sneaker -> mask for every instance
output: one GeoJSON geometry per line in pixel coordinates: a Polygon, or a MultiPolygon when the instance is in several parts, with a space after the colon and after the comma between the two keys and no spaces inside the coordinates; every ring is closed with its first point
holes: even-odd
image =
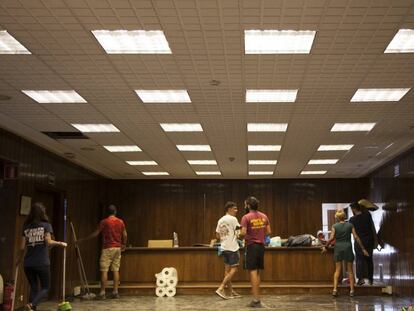
{"type": "Polygon", "coordinates": [[[112,293],[110,297],[108,298],[113,299],[120,299],[120,297],[119,293],[112,293]]]}
{"type": "Polygon", "coordinates": [[[219,296],[224,299],[229,299],[229,296],[226,295],[224,289],[217,289],[215,293],[219,296]]]}
{"type": "Polygon", "coordinates": [[[373,284],[373,280],[369,280],[369,285],[372,286],[373,284]]]}
{"type": "Polygon", "coordinates": [[[247,307],[254,308],[261,308],[263,307],[260,300],[257,301],[253,300],[247,305],[247,307]]]}
{"type": "Polygon", "coordinates": [[[104,294],[99,294],[96,296],[96,300],[105,300],[106,299],[106,295],[104,294]]]}
{"type": "Polygon", "coordinates": [[[357,283],[358,286],[361,286],[365,284],[365,280],[363,279],[359,279],[357,283]]]}
{"type": "Polygon", "coordinates": [[[231,294],[231,297],[234,298],[240,298],[243,296],[239,294],[233,290],[231,294]]]}

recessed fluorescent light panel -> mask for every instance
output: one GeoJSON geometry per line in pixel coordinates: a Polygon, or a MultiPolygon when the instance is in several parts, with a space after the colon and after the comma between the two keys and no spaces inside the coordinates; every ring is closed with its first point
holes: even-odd
{"type": "Polygon", "coordinates": [[[141,173],[147,176],[166,176],[170,174],[167,172],[143,172],[141,173]]]}
{"type": "Polygon", "coordinates": [[[247,131],[250,132],[286,132],[288,125],[287,123],[248,123],[247,126],[247,131]]]}
{"type": "Polygon", "coordinates": [[[326,170],[323,170],[319,171],[303,171],[299,174],[304,175],[322,175],[327,173],[327,171],[326,170]]]}
{"type": "Polygon", "coordinates": [[[275,173],[272,171],[249,171],[249,175],[272,175],[275,173]]]}
{"type": "Polygon", "coordinates": [[[333,127],[331,128],[331,132],[343,132],[362,131],[370,131],[372,130],[376,123],[335,123],[333,127]]]}
{"type": "Polygon", "coordinates": [[[298,30],[300,31],[292,30],[244,30],[245,38],[245,54],[309,54],[312,46],[316,31],[306,30],[298,30]]]}
{"type": "Polygon", "coordinates": [[[5,30],[1,30],[0,33],[0,54],[30,54],[32,53],[28,50],[19,42],[5,30]]]}
{"type": "Polygon", "coordinates": [[[191,103],[191,100],[188,94],[187,90],[135,90],[135,91],[143,103],[191,103]]]}
{"type": "Polygon", "coordinates": [[[202,132],[203,130],[201,124],[197,123],[161,123],[160,125],[165,132],[202,132]]]}
{"type": "Polygon", "coordinates": [[[188,160],[188,163],[191,165],[217,165],[217,164],[216,160],[188,160]]]}
{"type": "Polygon", "coordinates": [[[87,101],[79,95],[76,91],[72,90],[22,90],[22,92],[34,100],[39,103],[87,103],[87,101]]]}
{"type": "Polygon", "coordinates": [[[248,161],[249,165],[275,165],[277,164],[277,160],[250,160],[248,161]]]}
{"type": "Polygon", "coordinates": [[[211,149],[210,145],[176,145],[176,146],[179,151],[211,151],[211,149]]]}
{"type": "Polygon", "coordinates": [[[331,164],[335,164],[340,160],[336,159],[312,159],[307,163],[310,165],[318,165],[331,164]]]}
{"type": "Polygon", "coordinates": [[[172,54],[168,43],[162,30],[153,30],[149,31],[141,30],[134,30],[130,31],[124,30],[116,30],[112,31],[108,30],[93,30],[92,32],[98,41],[108,54],[172,54]]]}
{"type": "Polygon", "coordinates": [[[136,166],[154,166],[158,165],[157,162],[153,161],[126,161],[129,165],[136,166]]]}
{"type": "Polygon", "coordinates": [[[221,172],[219,171],[196,171],[195,173],[198,175],[221,175],[221,172]]]}
{"type": "Polygon", "coordinates": [[[400,29],[389,44],[384,53],[414,53],[414,30],[412,29],[400,29]]]}
{"type": "Polygon", "coordinates": [[[351,149],[354,145],[352,144],[340,144],[336,145],[320,145],[318,149],[318,151],[346,151],[351,149]]]}
{"type": "Polygon", "coordinates": [[[380,89],[358,89],[352,98],[350,102],[378,102],[399,101],[411,88],[382,88],[380,89]]]}
{"type": "Polygon", "coordinates": [[[258,90],[246,89],[246,103],[265,103],[288,102],[295,102],[297,95],[298,89],[286,90],[258,90]]]}
{"type": "Polygon", "coordinates": [[[105,145],[107,146],[102,146],[110,152],[138,152],[142,151],[138,146],[134,145],[105,145]]]}
{"type": "Polygon", "coordinates": [[[89,132],[90,133],[109,132],[119,132],[121,131],[114,126],[115,125],[109,124],[70,124],[74,127],[80,131],[85,133],[89,132]]]}
{"type": "Polygon", "coordinates": [[[281,149],[281,145],[248,145],[248,151],[280,151],[281,149]]]}

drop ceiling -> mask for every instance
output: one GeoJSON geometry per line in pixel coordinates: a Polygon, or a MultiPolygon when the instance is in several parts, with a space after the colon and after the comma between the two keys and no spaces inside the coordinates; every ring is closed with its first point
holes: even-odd
{"type": "Polygon", "coordinates": [[[12,97],[8,100],[0,100],[0,126],[58,155],[75,154],[69,160],[108,178],[118,179],[187,178],[302,178],[301,171],[326,170],[326,174],[314,176],[325,178],[361,177],[410,148],[414,145],[414,90],[410,90],[399,102],[350,102],[359,88],[414,88],[414,53],[384,54],[385,49],[399,29],[414,29],[414,1],[392,0],[387,1],[343,0],[322,1],[230,0],[67,0],[1,0],[0,5],[0,30],[5,30],[32,53],[25,55],[0,55],[0,94],[12,97]],[[162,30],[173,54],[107,54],[90,31],[99,30],[162,30]],[[310,54],[244,54],[244,30],[316,30],[310,54]],[[88,103],[74,104],[40,104],[24,94],[20,90],[76,90],[88,103]],[[84,133],[89,139],[54,140],[41,132],[76,132],[73,123],[111,123],[119,129],[119,133],[84,133]],[[298,89],[296,102],[266,103],[246,103],[246,89],[298,89]],[[192,103],[144,104],[133,90],[187,90],[192,103]],[[334,123],[377,123],[370,132],[330,132],[334,123]],[[164,132],[159,123],[201,123],[203,132],[164,132]],[[287,132],[247,132],[247,123],[288,123],[287,132]],[[182,144],[209,144],[212,152],[180,152],[176,146],[182,144]],[[142,152],[110,153],[103,145],[138,145],[142,152]],[[350,151],[317,152],[318,146],[328,144],[354,144],[350,151]],[[263,152],[248,152],[247,145],[281,145],[281,151],[263,152]],[[310,159],[338,159],[337,164],[307,165],[310,159]],[[125,161],[156,161],[158,166],[130,166],[125,161]],[[278,160],[276,165],[248,165],[248,160],[278,160]],[[187,160],[216,160],[218,165],[190,165],[187,160]],[[141,172],[164,171],[168,176],[146,176],[141,172]],[[197,171],[220,171],[221,175],[196,175],[197,171]],[[273,171],[272,175],[249,175],[249,171],[273,171]]]}

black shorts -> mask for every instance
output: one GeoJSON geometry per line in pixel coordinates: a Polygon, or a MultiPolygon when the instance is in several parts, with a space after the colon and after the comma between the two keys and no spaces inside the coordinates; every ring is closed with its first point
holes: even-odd
{"type": "Polygon", "coordinates": [[[230,251],[223,251],[222,255],[224,260],[224,264],[231,266],[238,266],[239,264],[240,258],[239,251],[234,252],[230,251]]]}
{"type": "Polygon", "coordinates": [[[245,253],[244,268],[248,270],[259,270],[259,269],[263,270],[264,268],[264,254],[265,248],[263,244],[258,244],[254,243],[254,244],[247,245],[245,249],[245,253]]]}

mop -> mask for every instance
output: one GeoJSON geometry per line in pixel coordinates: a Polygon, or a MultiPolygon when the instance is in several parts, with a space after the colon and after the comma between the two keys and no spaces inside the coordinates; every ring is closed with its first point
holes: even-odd
{"type": "MultiPolygon", "coordinates": [[[[69,302],[65,301],[65,291],[66,271],[66,248],[65,246],[63,253],[63,274],[62,295],[62,301],[58,306],[57,310],[60,311],[65,311],[72,310],[72,308],[69,302]]],[[[64,199],[64,240],[66,243],[67,219],[67,199],[64,199]]]]}
{"type": "Polygon", "coordinates": [[[87,279],[83,261],[79,247],[76,242],[77,242],[77,238],[74,227],[72,222],[70,222],[71,230],[72,230],[73,238],[75,245],[75,249],[77,258],[79,274],[82,287],[83,291],[87,293],[80,298],[87,300],[95,299],[96,295],[95,294],[90,292],[89,285],[87,279]]]}

